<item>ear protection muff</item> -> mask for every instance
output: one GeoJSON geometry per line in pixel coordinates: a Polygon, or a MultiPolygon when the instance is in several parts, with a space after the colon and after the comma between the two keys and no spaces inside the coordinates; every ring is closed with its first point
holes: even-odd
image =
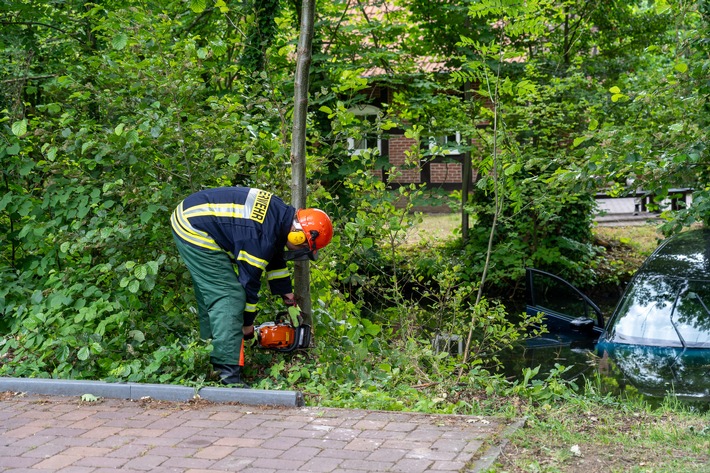
{"type": "Polygon", "coordinates": [[[287,239],[288,239],[288,242],[294,245],[301,245],[306,242],[306,236],[304,232],[300,230],[298,231],[293,231],[289,232],[287,239]]]}

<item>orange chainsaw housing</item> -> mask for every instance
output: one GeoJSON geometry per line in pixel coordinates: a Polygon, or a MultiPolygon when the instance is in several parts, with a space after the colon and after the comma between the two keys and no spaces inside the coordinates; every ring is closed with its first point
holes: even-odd
{"type": "Polygon", "coordinates": [[[295,330],[293,326],[282,324],[276,325],[267,325],[259,327],[258,332],[258,341],[260,346],[264,348],[281,349],[287,349],[293,346],[295,338],[295,330]]]}

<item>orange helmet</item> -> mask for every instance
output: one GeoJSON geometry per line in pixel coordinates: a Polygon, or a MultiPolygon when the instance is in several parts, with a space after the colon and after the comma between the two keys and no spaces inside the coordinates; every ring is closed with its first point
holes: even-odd
{"type": "Polygon", "coordinates": [[[333,236],[333,227],[330,219],[326,213],[319,209],[313,208],[299,209],[296,214],[296,218],[300,224],[302,229],[305,234],[309,249],[315,252],[329,244],[333,236]]]}

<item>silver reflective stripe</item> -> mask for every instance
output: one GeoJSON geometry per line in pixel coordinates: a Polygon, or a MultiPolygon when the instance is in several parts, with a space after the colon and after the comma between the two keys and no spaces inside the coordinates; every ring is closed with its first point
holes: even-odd
{"type": "Polygon", "coordinates": [[[267,272],[267,279],[270,280],[282,278],[290,276],[289,270],[285,268],[278,270],[274,270],[267,272]]]}
{"type": "Polygon", "coordinates": [[[208,203],[194,206],[184,211],[183,214],[188,218],[192,217],[211,216],[237,218],[246,218],[248,215],[244,205],[231,203],[208,203]]]}

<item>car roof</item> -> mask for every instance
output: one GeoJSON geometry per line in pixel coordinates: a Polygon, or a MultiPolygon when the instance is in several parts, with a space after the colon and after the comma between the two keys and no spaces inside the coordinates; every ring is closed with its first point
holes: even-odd
{"type": "Polygon", "coordinates": [[[645,262],[639,270],[639,276],[654,274],[689,279],[710,280],[710,229],[703,228],[686,231],[667,239],[645,262]]]}

